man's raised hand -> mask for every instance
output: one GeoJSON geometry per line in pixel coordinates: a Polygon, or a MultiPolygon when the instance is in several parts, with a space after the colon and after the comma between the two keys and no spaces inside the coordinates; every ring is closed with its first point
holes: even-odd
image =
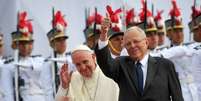
{"type": "Polygon", "coordinates": [[[106,41],[107,39],[107,35],[110,28],[111,22],[109,17],[107,13],[106,15],[106,19],[105,17],[101,25],[101,29],[100,40],[102,41],[106,41]]]}

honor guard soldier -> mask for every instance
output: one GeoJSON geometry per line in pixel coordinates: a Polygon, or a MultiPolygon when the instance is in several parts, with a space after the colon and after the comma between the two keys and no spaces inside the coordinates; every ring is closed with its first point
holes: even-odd
{"type": "Polygon", "coordinates": [[[188,46],[188,48],[193,49],[194,52],[195,50],[195,54],[193,54],[192,61],[191,59],[192,63],[192,67],[194,79],[196,84],[197,84],[198,88],[199,100],[201,99],[201,81],[200,77],[201,71],[201,61],[200,63],[201,59],[201,10],[195,7],[195,4],[192,8],[192,12],[193,12],[191,16],[192,18],[192,19],[189,23],[189,28],[193,35],[194,43],[188,46]]]}
{"type": "Polygon", "coordinates": [[[75,70],[74,66],[72,63],[71,57],[69,52],[67,52],[67,46],[66,39],[68,39],[68,35],[67,37],[66,32],[67,23],[64,18],[61,11],[57,11],[55,14],[53,8],[53,14],[52,27],[53,27],[47,34],[47,35],[49,42],[50,45],[53,50],[52,55],[47,58],[49,59],[46,59],[46,63],[44,64],[45,70],[44,75],[43,73],[44,84],[46,91],[48,101],[54,101],[54,98],[59,86],[60,82],[59,73],[60,75],[60,70],[63,64],[66,63],[67,63],[70,68],[70,72],[71,71],[75,70]]]}
{"type": "Polygon", "coordinates": [[[159,38],[158,41],[158,49],[160,50],[164,48],[168,48],[167,47],[165,43],[166,36],[165,27],[164,21],[161,14],[163,13],[163,10],[159,11],[157,11],[157,14],[154,18],[157,28],[157,33],[159,38]]]}
{"type": "Polygon", "coordinates": [[[123,35],[124,35],[122,27],[123,27],[120,17],[120,15],[119,14],[123,11],[120,8],[114,11],[113,11],[111,6],[107,5],[106,9],[107,11],[108,16],[107,14],[108,17],[109,15],[109,19],[111,22],[110,28],[108,33],[109,45],[109,50],[110,48],[112,58],[116,58],[116,57],[120,56],[120,54],[122,50],[123,46],[122,45],[123,39],[123,35]]]}
{"type": "Polygon", "coordinates": [[[17,31],[12,33],[12,46],[15,50],[15,58],[7,61],[5,61],[4,69],[3,78],[6,78],[3,84],[5,95],[5,99],[2,101],[45,101],[45,93],[43,87],[42,89],[41,73],[43,69],[42,65],[44,61],[44,59],[40,57],[36,56],[31,56],[31,55],[33,48],[33,41],[34,43],[33,34],[33,30],[31,20],[27,19],[27,12],[21,12],[17,14],[19,15],[18,16],[17,31]]]}
{"type": "Polygon", "coordinates": [[[177,5],[176,2],[176,0],[172,0],[172,4],[173,6],[169,13],[169,14],[171,17],[172,33],[173,34],[170,34],[171,43],[171,47],[181,45],[183,44],[184,36],[183,30],[183,26],[181,14],[180,10],[177,5]]]}
{"type": "Polygon", "coordinates": [[[87,11],[85,11],[86,15],[86,28],[84,29],[84,33],[86,40],[86,45],[92,49],[94,48],[98,41],[99,36],[101,27],[101,23],[103,19],[103,16],[101,15],[97,12],[97,8],[95,8],[95,13],[92,15],[87,14],[91,12],[87,11]]]}
{"type": "Polygon", "coordinates": [[[165,19],[165,29],[166,35],[168,39],[168,47],[172,46],[171,45],[171,34],[173,33],[172,24],[172,20],[171,19],[167,19],[166,21],[165,19]]]}
{"type": "Polygon", "coordinates": [[[145,31],[148,42],[148,49],[149,49],[151,54],[156,52],[156,49],[158,45],[158,40],[159,38],[157,32],[157,28],[155,23],[154,18],[151,11],[149,10],[144,6],[148,5],[142,0],[141,2],[143,7],[142,7],[141,11],[139,15],[140,16],[141,24],[140,22],[137,26],[144,30],[145,31]]]}
{"type": "Polygon", "coordinates": [[[192,20],[190,21],[188,25],[189,25],[190,32],[194,35],[193,36],[194,43],[193,43],[190,45],[188,46],[191,47],[196,49],[197,46],[198,48],[201,44],[201,32],[199,26],[200,28],[199,24],[201,21],[201,10],[200,10],[194,6],[192,8],[192,12],[191,16],[192,20]]]}
{"type": "MultiPolygon", "coordinates": [[[[180,16],[180,12],[176,4],[176,1],[174,0],[172,0],[173,8],[170,13],[172,15],[176,15],[174,16],[173,16],[175,20],[172,20],[172,23],[175,23],[173,27],[172,25],[173,32],[171,35],[172,42],[176,44],[173,45],[177,45],[177,47],[170,48],[166,51],[161,52],[162,55],[163,53],[163,57],[168,58],[173,61],[174,64],[176,68],[176,70],[178,74],[181,85],[183,97],[184,97],[184,101],[199,101],[198,91],[197,87],[198,87],[195,82],[194,72],[193,68],[192,60],[194,52],[191,50],[193,49],[188,47],[190,46],[178,46],[181,45],[182,44],[183,36],[183,26],[179,17],[180,16]]],[[[194,28],[196,26],[194,26],[190,28],[194,28]]],[[[194,20],[193,22],[195,22],[194,20]]]]}

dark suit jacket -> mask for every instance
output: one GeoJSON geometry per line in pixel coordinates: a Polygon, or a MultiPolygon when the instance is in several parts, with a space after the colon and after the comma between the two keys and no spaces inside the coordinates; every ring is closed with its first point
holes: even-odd
{"type": "Polygon", "coordinates": [[[98,45],[95,49],[95,51],[97,58],[98,63],[105,75],[113,79],[119,86],[120,90],[119,101],[170,101],[171,97],[173,101],[183,101],[183,99],[180,85],[174,66],[172,62],[166,59],[157,57],[153,57],[149,56],[148,61],[148,67],[146,81],[143,93],[143,95],[140,95],[138,88],[136,75],[134,61],[128,56],[120,56],[119,58],[113,59],[111,57],[108,47],[106,47],[100,50],[98,50],[98,45]]]}

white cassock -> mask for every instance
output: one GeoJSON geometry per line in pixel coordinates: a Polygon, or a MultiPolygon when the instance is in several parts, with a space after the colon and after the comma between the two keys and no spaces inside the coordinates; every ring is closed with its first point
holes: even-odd
{"type": "Polygon", "coordinates": [[[61,97],[64,96],[68,96],[70,99],[70,101],[118,101],[119,93],[119,88],[117,84],[111,79],[105,76],[102,72],[98,66],[97,66],[93,74],[92,78],[88,79],[84,79],[77,71],[72,74],[72,77],[70,85],[68,91],[67,89],[63,89],[60,85],[60,87],[56,96],[56,101],[61,101],[61,97]]]}

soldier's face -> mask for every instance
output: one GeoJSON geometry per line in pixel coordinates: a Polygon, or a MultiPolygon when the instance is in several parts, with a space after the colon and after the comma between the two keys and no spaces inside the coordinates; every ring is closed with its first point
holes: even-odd
{"type": "Polygon", "coordinates": [[[148,48],[151,49],[155,49],[158,45],[158,39],[159,41],[158,36],[158,35],[156,31],[152,31],[150,32],[146,32],[146,36],[148,41],[148,48]]]}
{"type": "Polygon", "coordinates": [[[158,32],[158,45],[163,45],[165,41],[165,36],[164,32],[158,32]]]}
{"type": "MultiPolygon", "coordinates": [[[[110,40],[110,48],[112,52],[115,52],[113,49],[113,48],[118,52],[120,53],[123,47],[122,45],[123,43],[123,35],[119,35],[112,37],[110,40]]],[[[117,54],[118,53],[116,53],[116,54],[117,54]]]]}
{"type": "Polygon", "coordinates": [[[54,40],[54,49],[57,53],[62,54],[66,51],[66,46],[67,48],[66,42],[66,38],[62,37],[60,38],[58,38],[54,40]]]}
{"type": "Polygon", "coordinates": [[[77,52],[73,52],[72,55],[72,60],[76,67],[78,71],[83,77],[88,78],[92,77],[93,71],[95,70],[96,66],[96,59],[95,54],[92,54],[87,51],[75,51],[77,52]]]}
{"type": "Polygon", "coordinates": [[[172,34],[171,35],[171,39],[173,43],[174,44],[178,45],[182,43],[184,39],[183,29],[174,29],[172,34]]]}
{"type": "Polygon", "coordinates": [[[92,49],[94,46],[96,42],[95,41],[95,35],[88,37],[86,41],[87,46],[92,49]]]}
{"type": "Polygon", "coordinates": [[[33,47],[33,41],[19,41],[19,52],[20,56],[25,57],[30,55],[32,51],[33,47]]]}
{"type": "Polygon", "coordinates": [[[173,32],[171,29],[166,31],[167,34],[166,34],[169,39],[171,39],[171,36],[173,32]]]}
{"type": "Polygon", "coordinates": [[[194,41],[199,42],[201,42],[201,26],[198,27],[198,28],[193,31],[193,37],[194,41]]]}
{"type": "Polygon", "coordinates": [[[147,36],[142,36],[140,32],[132,31],[128,31],[130,32],[125,33],[123,40],[124,44],[123,42],[125,48],[126,48],[129,55],[133,60],[141,60],[143,58],[147,51],[148,45],[148,41],[146,37],[147,36]]]}

